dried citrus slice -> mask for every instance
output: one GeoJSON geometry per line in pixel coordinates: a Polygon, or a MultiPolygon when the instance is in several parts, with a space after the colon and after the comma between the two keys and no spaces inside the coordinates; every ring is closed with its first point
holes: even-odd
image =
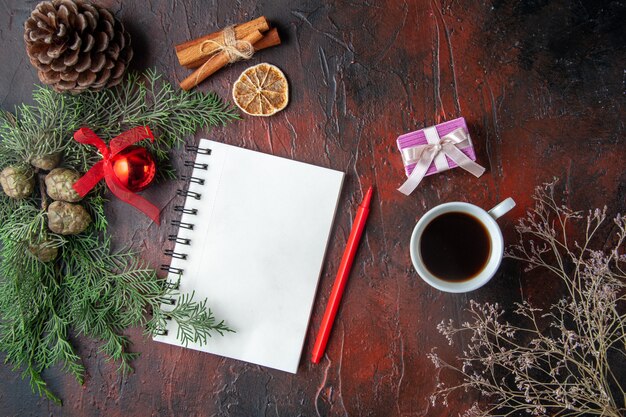
{"type": "Polygon", "coordinates": [[[242,73],[234,84],[233,89],[233,98],[236,104],[241,110],[250,115],[261,116],[270,116],[283,109],[288,105],[288,83],[286,78],[280,69],[273,65],[265,63],[261,63],[247,69],[242,73]]]}

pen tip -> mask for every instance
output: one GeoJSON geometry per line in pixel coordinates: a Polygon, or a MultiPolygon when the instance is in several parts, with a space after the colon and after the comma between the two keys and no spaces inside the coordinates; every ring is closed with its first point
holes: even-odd
{"type": "Polygon", "coordinates": [[[370,205],[371,198],[373,193],[373,188],[374,187],[370,186],[367,191],[365,195],[361,204],[362,206],[366,207],[370,205]]]}

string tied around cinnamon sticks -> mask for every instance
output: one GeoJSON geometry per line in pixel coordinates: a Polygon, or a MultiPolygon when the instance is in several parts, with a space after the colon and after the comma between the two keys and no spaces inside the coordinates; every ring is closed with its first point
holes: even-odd
{"type": "Polygon", "coordinates": [[[176,46],[176,54],[181,65],[191,69],[196,70],[180,83],[182,89],[189,90],[225,66],[240,60],[249,59],[256,51],[281,44],[281,40],[276,28],[271,28],[266,18],[262,16],[247,22],[234,26],[230,26],[224,29],[196,39],[185,42],[176,46]]]}
{"type": "Polygon", "coordinates": [[[222,51],[226,53],[229,63],[233,63],[237,61],[250,59],[254,53],[254,49],[253,44],[245,40],[237,40],[234,28],[234,24],[223,29],[223,43],[210,39],[203,41],[200,47],[201,52],[205,53],[205,49],[209,46],[214,45],[215,47],[214,51],[218,52],[222,51]]]}
{"type": "Polygon", "coordinates": [[[199,84],[202,80],[199,79],[205,71],[207,65],[210,65],[213,59],[220,56],[220,52],[224,54],[229,64],[231,64],[240,60],[249,60],[254,54],[254,48],[252,43],[245,39],[237,40],[235,35],[234,24],[223,29],[222,34],[223,43],[212,39],[207,39],[200,44],[200,52],[205,54],[205,50],[209,45],[214,53],[200,68],[194,72],[196,75],[195,85],[199,84]]]}

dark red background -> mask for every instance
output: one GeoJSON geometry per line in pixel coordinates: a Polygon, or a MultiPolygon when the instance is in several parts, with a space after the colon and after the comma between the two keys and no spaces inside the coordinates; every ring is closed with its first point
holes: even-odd
{"type": "MultiPolygon", "coordinates": [[[[435,388],[434,369],[425,355],[433,346],[450,359],[456,352],[434,328],[442,320],[462,318],[470,298],[507,304],[523,295],[537,304],[551,299],[557,284],[540,276],[523,276],[520,265],[505,261],[499,275],[485,287],[466,296],[441,293],[424,284],[412,269],[407,246],[413,225],[424,212],[437,204],[460,199],[487,208],[512,195],[519,206],[501,221],[506,241],[515,240],[513,224],[532,203],[533,187],[559,176],[565,203],[581,209],[608,204],[612,213],[626,209],[626,191],[624,123],[625,3],[621,1],[473,1],[341,1],[326,3],[310,1],[216,1],[169,0],[135,1],[105,0],[97,2],[113,11],[133,35],[136,70],[153,66],[174,83],[189,73],[177,65],[173,45],[228,25],[264,14],[279,28],[284,45],[260,53],[251,60],[220,71],[201,86],[229,100],[232,83],[246,66],[267,61],[283,69],[290,81],[290,104],[286,110],[270,118],[243,117],[242,121],[198,135],[347,172],[347,177],[299,371],[296,375],[153,342],[136,329],[130,332],[134,350],[143,353],[134,363],[136,372],[123,380],[99,351],[97,342],[78,337],[75,342],[89,372],[83,387],[56,368],[45,375],[53,391],[63,398],[66,406],[59,408],[31,393],[29,385],[6,366],[0,367],[0,415],[117,416],[125,415],[150,416],[454,416],[470,403],[472,396],[453,398],[448,409],[429,406],[428,398],[435,388]],[[427,178],[409,198],[395,191],[405,178],[395,143],[397,135],[462,115],[467,119],[480,162],[488,171],[479,180],[459,169],[427,178]],[[317,366],[308,362],[313,342],[356,207],[366,186],[372,184],[377,188],[371,214],[325,358],[317,366]]],[[[15,104],[27,101],[37,77],[26,56],[22,38],[23,24],[36,1],[4,0],[0,5],[0,97],[3,109],[12,110],[15,104]]],[[[116,243],[141,249],[143,258],[156,267],[167,260],[161,253],[167,235],[176,231],[169,224],[177,183],[172,182],[152,187],[145,195],[164,209],[165,224],[159,228],[126,205],[113,201],[107,209],[116,243]]],[[[185,154],[177,149],[172,155],[179,167],[185,154]]]]}

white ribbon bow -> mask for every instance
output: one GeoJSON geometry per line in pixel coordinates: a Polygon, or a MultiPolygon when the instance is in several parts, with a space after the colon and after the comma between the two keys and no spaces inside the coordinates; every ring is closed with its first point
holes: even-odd
{"type": "Polygon", "coordinates": [[[419,184],[434,160],[439,171],[450,168],[445,157],[447,156],[452,160],[460,167],[477,177],[480,177],[486,169],[473,161],[458,148],[466,145],[470,145],[470,137],[468,131],[462,127],[457,129],[440,138],[434,126],[423,130],[429,143],[408,148],[402,149],[402,156],[405,166],[416,162],[415,167],[407,180],[398,190],[407,196],[411,194],[419,184]]]}

